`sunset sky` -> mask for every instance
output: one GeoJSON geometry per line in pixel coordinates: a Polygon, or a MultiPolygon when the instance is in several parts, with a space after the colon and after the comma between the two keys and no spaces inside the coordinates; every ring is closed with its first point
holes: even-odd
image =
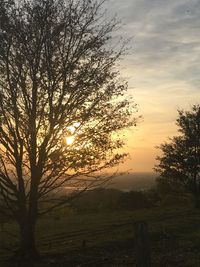
{"type": "Polygon", "coordinates": [[[126,161],[121,170],[131,170],[137,172],[151,171],[155,162],[155,157],[158,153],[155,147],[177,132],[175,121],[177,117],[177,109],[188,109],[194,104],[200,103],[200,0],[195,0],[110,0],[108,5],[108,10],[123,20],[123,29],[118,33],[125,37],[133,37],[129,45],[131,47],[129,53],[124,59],[122,63],[121,70],[122,76],[128,80],[129,84],[129,93],[133,94],[135,101],[139,107],[139,114],[143,115],[143,120],[134,131],[127,134],[128,140],[128,150],[131,156],[130,160],[126,161]]]}

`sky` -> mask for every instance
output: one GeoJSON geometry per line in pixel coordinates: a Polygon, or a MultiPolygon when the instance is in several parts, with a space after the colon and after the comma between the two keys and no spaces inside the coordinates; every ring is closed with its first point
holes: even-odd
{"type": "Polygon", "coordinates": [[[109,0],[108,5],[108,9],[111,14],[116,14],[122,21],[123,25],[118,34],[125,38],[133,37],[129,43],[129,53],[124,57],[120,67],[121,75],[129,82],[129,94],[133,95],[135,101],[138,105],[139,113],[143,118],[135,129],[130,131],[126,134],[127,142],[125,149],[130,153],[130,157],[119,169],[123,171],[126,170],[136,172],[151,172],[155,162],[155,158],[160,152],[155,147],[165,141],[170,137],[177,134],[177,129],[175,122],[177,115],[177,109],[190,109],[193,104],[200,103],[200,0],[109,0]]]}

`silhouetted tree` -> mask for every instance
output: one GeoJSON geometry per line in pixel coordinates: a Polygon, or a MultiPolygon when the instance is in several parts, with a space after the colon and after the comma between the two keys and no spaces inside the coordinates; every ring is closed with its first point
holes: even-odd
{"type": "Polygon", "coordinates": [[[56,199],[55,191],[66,186],[77,189],[77,194],[106,182],[110,178],[95,172],[111,167],[123,160],[126,154],[119,154],[115,152],[124,145],[124,141],[120,139],[120,130],[133,125],[137,122],[131,115],[135,107],[132,101],[123,97],[128,85],[120,79],[116,67],[116,63],[124,51],[124,46],[112,43],[112,32],[117,29],[118,23],[114,20],[106,21],[102,8],[103,1],[77,0],[39,0],[15,1],[9,0],[0,2],[0,151],[0,203],[4,203],[0,207],[1,212],[15,219],[19,223],[21,240],[21,255],[32,255],[37,254],[34,233],[38,216],[44,214],[50,210],[66,203],[66,198],[56,199]],[[51,201],[46,205],[40,204],[48,200],[48,195],[51,201]],[[66,142],[66,137],[71,138],[66,142]]]}
{"type": "Polygon", "coordinates": [[[194,105],[191,111],[178,111],[179,116],[177,120],[177,124],[179,128],[180,136],[173,137],[168,143],[161,144],[159,147],[162,151],[162,155],[157,157],[158,163],[155,168],[156,171],[160,173],[160,177],[158,181],[168,184],[170,186],[180,186],[186,189],[193,194],[195,201],[196,207],[200,207],[200,105],[194,105]]]}

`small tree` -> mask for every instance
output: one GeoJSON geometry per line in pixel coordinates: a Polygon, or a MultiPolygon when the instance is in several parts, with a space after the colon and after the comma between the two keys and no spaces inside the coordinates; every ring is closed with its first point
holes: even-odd
{"type": "Polygon", "coordinates": [[[168,143],[161,144],[159,147],[162,151],[162,156],[158,156],[157,159],[160,162],[156,165],[155,169],[160,175],[160,181],[166,183],[171,186],[180,186],[184,188],[193,194],[195,201],[195,206],[200,208],[200,105],[194,105],[191,111],[178,111],[179,116],[177,120],[177,124],[179,128],[180,136],[173,137],[168,143]]]}
{"type": "Polygon", "coordinates": [[[31,0],[13,1],[0,1],[0,150],[0,211],[16,220],[20,228],[21,245],[20,250],[22,256],[36,254],[34,231],[38,216],[44,214],[52,209],[66,204],[66,198],[57,199],[55,192],[66,186],[79,190],[73,196],[107,182],[108,177],[95,173],[119,163],[127,155],[117,153],[124,143],[120,138],[120,130],[135,124],[135,119],[130,116],[136,106],[123,97],[128,85],[119,79],[119,74],[116,68],[116,63],[124,51],[123,45],[118,50],[116,45],[112,46],[112,33],[118,25],[114,19],[106,23],[101,7],[104,1],[76,0],[31,0]],[[46,205],[40,205],[49,199],[51,201],[46,205]]]}

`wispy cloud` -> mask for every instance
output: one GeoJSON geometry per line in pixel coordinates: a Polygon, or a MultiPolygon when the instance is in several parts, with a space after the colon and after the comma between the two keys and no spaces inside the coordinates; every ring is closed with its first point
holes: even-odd
{"type": "MultiPolygon", "coordinates": [[[[123,63],[122,74],[129,79],[130,92],[133,92],[136,100],[139,104],[140,110],[144,117],[144,121],[140,126],[139,134],[135,136],[134,143],[139,141],[143,135],[143,144],[148,150],[148,157],[150,146],[154,155],[155,152],[153,146],[164,140],[167,136],[176,132],[175,121],[177,108],[188,108],[194,103],[200,102],[200,19],[200,0],[133,0],[109,0],[107,9],[112,10],[112,14],[117,13],[124,23],[123,29],[118,34],[128,37],[132,37],[130,54],[125,58],[123,63]],[[150,136],[153,131],[153,137],[150,136]]],[[[152,160],[149,160],[149,168],[152,164],[152,160]]]]}

